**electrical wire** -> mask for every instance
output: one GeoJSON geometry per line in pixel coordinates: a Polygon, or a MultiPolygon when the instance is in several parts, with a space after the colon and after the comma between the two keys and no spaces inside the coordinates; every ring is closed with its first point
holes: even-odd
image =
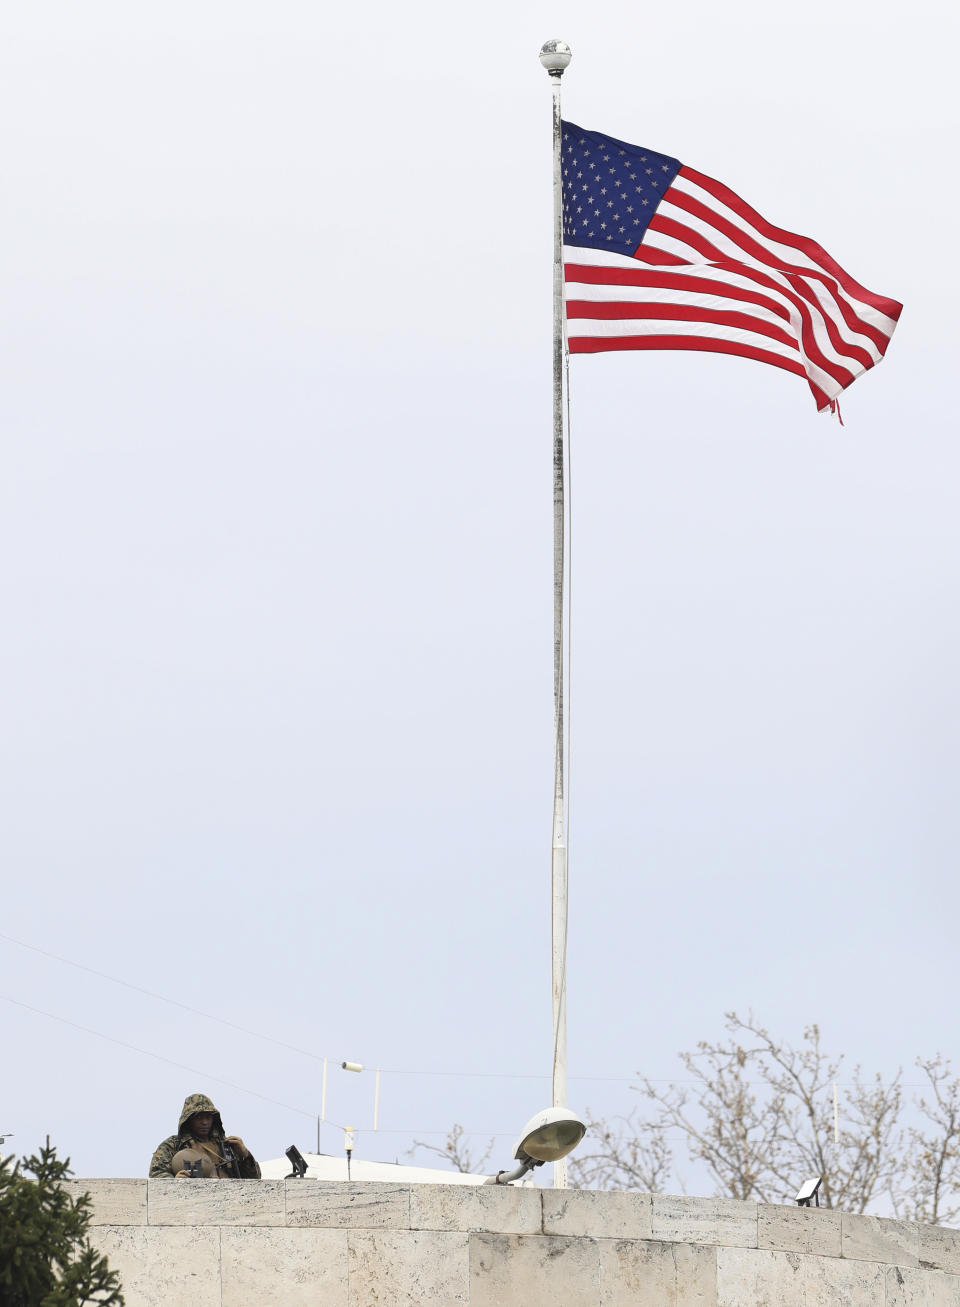
{"type": "Polygon", "coordinates": [[[12,937],[0,931],[0,939],[123,987],[221,1025],[248,1036],[265,1041],[315,1060],[324,1061],[323,1056],[259,1032],[251,1030],[231,1021],[203,1011],[183,1002],[155,992],[133,983],[12,937]]]}
{"type": "MultiPolygon", "coordinates": [[[[207,1012],[170,997],[0,932],[0,939],[49,959],[84,972],[246,1035],[320,1062],[325,1061],[324,1056],[207,1012]]],[[[552,1076],[542,1073],[489,1072],[440,1069],[381,1067],[383,1075],[472,1079],[549,1081],[552,1076]]],[[[636,1073],[620,1075],[573,1075],[568,1078],[578,1083],[612,1083],[635,1084],[640,1080],[654,1084],[698,1085],[700,1080],[671,1077],[651,1077],[636,1073]]],[[[56,1020],[65,1020],[9,997],[8,1001],[56,1020]]],[[[903,1089],[929,1088],[922,1082],[900,1082],[903,1089]]],[[[852,1087],[853,1081],[837,1081],[841,1087],[852,1087]]],[[[765,1082],[746,1081],[746,1085],[753,1087],[765,1082]]],[[[145,1050],[136,1050],[148,1056],[160,1057],[145,1050]]],[[[108,1039],[114,1038],[91,1031],[94,1035],[108,1039]]],[[[336,1063],[336,1058],[325,1059],[336,1063]]]]}
{"type": "MultiPolygon", "coordinates": [[[[115,1037],[13,998],[8,995],[0,994],[0,999],[35,1015],[39,1015],[81,1032],[114,1044],[126,1050],[145,1056],[247,1095],[315,1121],[317,1114],[281,1101],[223,1078],[187,1065],[115,1037]]],[[[362,1127],[350,1127],[356,1135],[366,1134],[399,1135],[405,1136],[422,1135],[442,1136],[450,1133],[446,1130],[414,1128],[396,1128],[368,1130],[362,1127]]],[[[463,1129],[464,1134],[497,1138],[515,1138],[514,1133],[485,1129],[463,1129]]],[[[336,1122],[326,1120],[319,1124],[341,1131],[348,1127],[336,1122]]]]}
{"type": "Polygon", "coordinates": [[[248,1095],[253,1096],[285,1110],[305,1116],[315,1121],[316,1114],[280,1101],[222,1078],[186,1065],[146,1049],[135,1046],[125,1041],[20,1001],[7,995],[0,994],[0,999],[25,1010],[58,1022],[81,1032],[112,1043],[125,1049],[156,1060],[248,1095]]]}

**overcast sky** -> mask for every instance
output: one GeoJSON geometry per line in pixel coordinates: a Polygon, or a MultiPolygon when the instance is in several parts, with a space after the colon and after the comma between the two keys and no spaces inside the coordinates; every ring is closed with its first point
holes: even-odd
{"type": "MultiPolygon", "coordinates": [[[[817,1020],[831,1049],[886,1075],[937,1049],[960,1061],[955,998],[960,737],[955,298],[955,6],[814,0],[801,11],[756,0],[664,6],[485,3],[481,8],[166,0],[163,5],[49,0],[9,15],[0,46],[3,301],[0,400],[0,866],[0,932],[305,1051],[286,1050],[0,939],[1,1130],[22,1153],[50,1134],[81,1175],[142,1175],[189,1091],[207,1091],[259,1157],[315,1146],[323,1056],[384,1067],[379,1134],[372,1136],[373,1078],[330,1070],[328,1119],[361,1127],[357,1155],[389,1161],[459,1121],[506,1164],[515,1132],[550,1099],[550,815],[552,792],[550,92],[536,52],[548,36],[571,42],[564,114],[578,123],[672,155],[732,186],[772,221],[815,238],[863,284],[906,305],[887,358],[843,397],[844,426],[818,414],[803,380],[745,360],[705,355],[614,354],[572,359],[573,618],[569,1046],[572,1106],[610,1115],[633,1106],[632,1076],[674,1077],[677,1051],[720,1032],[724,1009],[750,1010],[789,1039],[817,1020]]],[[[339,1153],[343,1135],[330,1123],[320,1142],[339,1153]]]]}

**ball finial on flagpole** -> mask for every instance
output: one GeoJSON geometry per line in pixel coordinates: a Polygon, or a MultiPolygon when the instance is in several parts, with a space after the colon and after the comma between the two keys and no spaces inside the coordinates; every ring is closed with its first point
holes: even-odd
{"type": "Polygon", "coordinates": [[[551,77],[560,78],[572,59],[572,49],[562,40],[548,40],[543,44],[539,56],[540,61],[551,77]]]}

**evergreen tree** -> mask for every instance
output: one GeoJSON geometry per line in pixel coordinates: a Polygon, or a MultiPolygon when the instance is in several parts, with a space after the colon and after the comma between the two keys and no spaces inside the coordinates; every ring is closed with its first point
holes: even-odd
{"type": "Polygon", "coordinates": [[[0,1160],[0,1302],[5,1307],[84,1307],[85,1303],[105,1307],[123,1307],[118,1273],[110,1270],[106,1259],[91,1246],[87,1232],[92,1218],[90,1197],[87,1193],[75,1198],[60,1183],[70,1175],[69,1160],[60,1161],[48,1138],[40,1153],[15,1163],[13,1155],[0,1160]]]}

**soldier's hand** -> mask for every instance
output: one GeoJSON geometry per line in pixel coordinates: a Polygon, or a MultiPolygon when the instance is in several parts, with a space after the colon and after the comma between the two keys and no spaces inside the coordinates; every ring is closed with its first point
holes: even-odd
{"type": "Polygon", "coordinates": [[[238,1152],[241,1158],[246,1158],[249,1152],[242,1139],[237,1136],[225,1136],[225,1142],[231,1146],[234,1150],[238,1152]]]}
{"type": "Polygon", "coordinates": [[[185,1170],[182,1170],[176,1173],[175,1178],[179,1179],[182,1178],[192,1178],[189,1172],[185,1170]]]}

